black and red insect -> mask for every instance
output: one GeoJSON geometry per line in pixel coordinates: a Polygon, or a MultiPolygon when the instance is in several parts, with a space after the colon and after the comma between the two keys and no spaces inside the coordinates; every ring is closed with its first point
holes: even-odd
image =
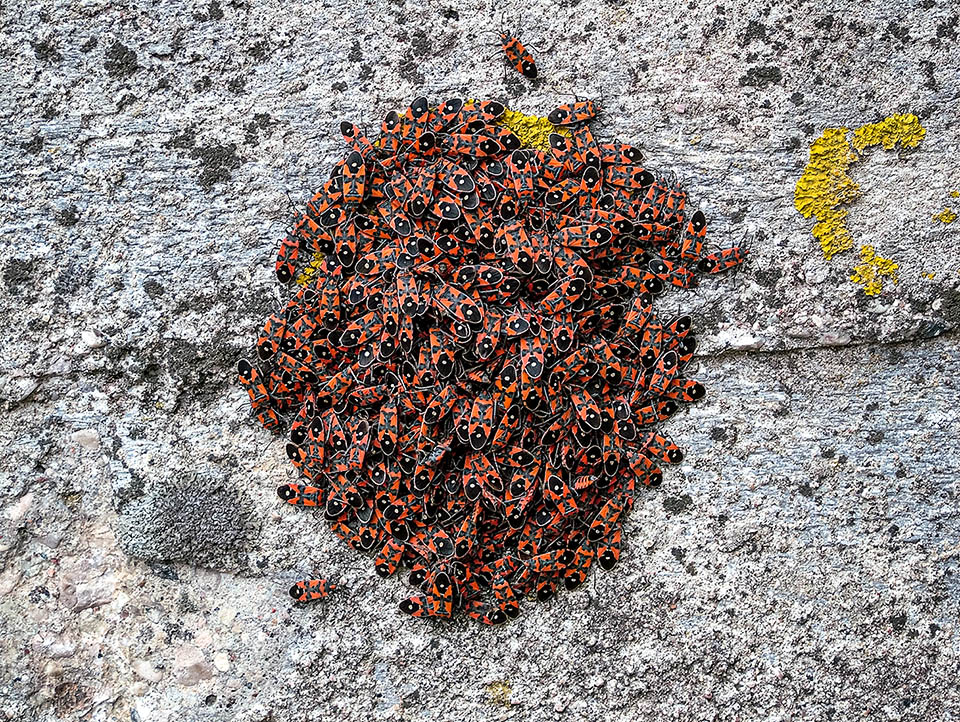
{"type": "Polygon", "coordinates": [[[503,51],[510,65],[520,74],[530,79],[537,79],[538,73],[535,61],[531,53],[518,38],[507,31],[500,31],[499,38],[503,51]]]}
{"type": "MultiPolygon", "coordinates": [[[[683,462],[683,450],[663,431],[670,418],[706,394],[705,386],[687,375],[696,347],[689,315],[659,316],[657,296],[743,264],[747,247],[708,251],[706,214],[689,210],[685,191],[671,178],[653,171],[635,146],[594,137],[589,125],[599,111],[596,102],[580,101],[557,107],[548,120],[566,129],[551,135],[548,150],[528,148],[501,121],[506,110],[501,103],[450,98],[436,106],[420,96],[403,112],[388,112],[374,140],[349,121],[340,125],[344,156],[281,244],[275,267],[286,301],[268,317],[257,337],[256,354],[238,364],[238,375],[259,424],[274,432],[290,431],[283,450],[299,477],[276,489],[288,507],[313,510],[351,548],[372,556],[376,575],[389,578],[406,569],[413,588],[399,608],[410,616],[443,619],[462,613],[484,624],[502,624],[518,616],[524,596],[544,600],[582,585],[593,567],[610,569],[631,552],[622,527],[636,498],[664,482],[664,468],[683,462]]],[[[514,36],[503,34],[503,47],[517,71],[536,78],[534,59],[514,36]]],[[[296,583],[289,593],[299,602],[325,598],[336,587],[321,578],[296,583]]]]}
{"type": "Polygon", "coordinates": [[[310,579],[295,583],[289,590],[289,595],[299,602],[307,602],[320,600],[325,598],[338,587],[325,579],[310,579]]]}

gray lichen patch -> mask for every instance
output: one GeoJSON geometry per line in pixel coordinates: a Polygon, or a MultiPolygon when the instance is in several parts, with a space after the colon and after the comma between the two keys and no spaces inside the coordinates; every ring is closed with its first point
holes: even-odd
{"type": "Polygon", "coordinates": [[[177,476],[165,475],[146,484],[141,496],[124,506],[118,519],[117,540],[127,554],[149,562],[182,562],[201,567],[236,572],[245,570],[247,554],[258,538],[258,523],[250,514],[251,505],[248,496],[242,492],[222,473],[205,471],[177,476]]]}
{"type": "Polygon", "coordinates": [[[110,76],[117,78],[126,78],[134,74],[139,68],[137,56],[136,52],[119,41],[116,41],[106,50],[103,64],[105,69],[110,76]]]}

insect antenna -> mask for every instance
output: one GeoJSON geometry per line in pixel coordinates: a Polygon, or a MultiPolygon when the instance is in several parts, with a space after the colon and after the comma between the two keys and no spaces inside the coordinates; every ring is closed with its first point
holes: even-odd
{"type": "Polygon", "coordinates": [[[286,196],[291,210],[295,214],[300,214],[298,207],[292,198],[288,189],[283,189],[286,196]]]}

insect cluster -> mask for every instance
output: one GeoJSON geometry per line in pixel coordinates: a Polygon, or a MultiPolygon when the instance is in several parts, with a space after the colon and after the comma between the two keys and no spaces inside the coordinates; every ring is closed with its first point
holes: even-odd
{"type": "MultiPolygon", "coordinates": [[[[287,455],[304,479],[278,488],[279,497],[293,505],[319,508],[335,532],[358,550],[375,553],[376,572],[385,577],[407,567],[418,593],[400,603],[401,610],[415,616],[449,617],[458,611],[493,625],[518,615],[524,594],[547,600],[560,585],[572,590],[583,582],[592,564],[611,569],[620,556],[622,523],[641,488],[662,483],[661,465],[679,463],[684,454],[659,428],[682,404],[704,396],[704,387],[684,374],[696,348],[688,315],[665,321],[654,311],[654,297],[670,286],[692,288],[700,276],[733,267],[744,258],[740,248],[704,253],[705,214],[687,211],[685,191],[643,165],[640,150],[625,143],[597,141],[587,123],[597,111],[591,102],[558,107],[548,118],[558,126],[547,150],[525,148],[509,129],[496,123],[506,109],[499,102],[448,100],[434,109],[420,97],[401,115],[388,113],[375,143],[349,122],[340,126],[349,151],[282,243],[275,268],[280,282],[290,283],[311,256],[323,254],[318,270],[263,327],[255,361],[240,361],[240,375],[261,425],[277,432],[291,420],[287,455]]],[[[330,585],[308,580],[290,590],[299,601],[325,596],[330,585]]]]}

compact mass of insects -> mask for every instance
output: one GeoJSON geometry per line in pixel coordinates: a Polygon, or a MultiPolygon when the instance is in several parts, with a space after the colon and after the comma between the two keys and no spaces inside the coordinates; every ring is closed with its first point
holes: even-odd
{"type": "MultiPolygon", "coordinates": [[[[506,109],[500,102],[450,99],[435,107],[420,96],[403,113],[389,112],[374,143],[350,122],[340,124],[347,152],[281,243],[274,270],[289,294],[285,305],[265,321],[253,359],[240,361],[239,372],[258,421],[271,432],[289,431],[286,454],[302,478],[277,489],[285,503],[317,509],[335,533],[357,550],[373,554],[376,572],[385,578],[407,568],[414,593],[399,604],[402,611],[417,617],[449,618],[460,612],[489,625],[517,617],[523,596],[547,601],[561,586],[571,591],[584,582],[592,564],[610,570],[620,557],[623,521],[640,492],[663,482],[662,466],[681,462],[683,453],[661,428],[682,404],[702,398],[705,388],[685,374],[696,347],[689,315],[663,320],[654,309],[655,298],[670,287],[693,288],[701,277],[739,266],[747,252],[740,246],[707,253],[705,215],[688,209],[685,191],[646,165],[639,149],[618,141],[599,141],[589,129],[598,107],[590,100],[557,107],[547,118],[555,127],[547,149],[529,148],[501,121],[506,109]]],[[[323,578],[298,582],[289,591],[298,602],[325,598],[335,587],[323,578]]],[[[503,37],[504,51],[520,73],[535,77],[534,61],[515,38],[503,37]]]]}

